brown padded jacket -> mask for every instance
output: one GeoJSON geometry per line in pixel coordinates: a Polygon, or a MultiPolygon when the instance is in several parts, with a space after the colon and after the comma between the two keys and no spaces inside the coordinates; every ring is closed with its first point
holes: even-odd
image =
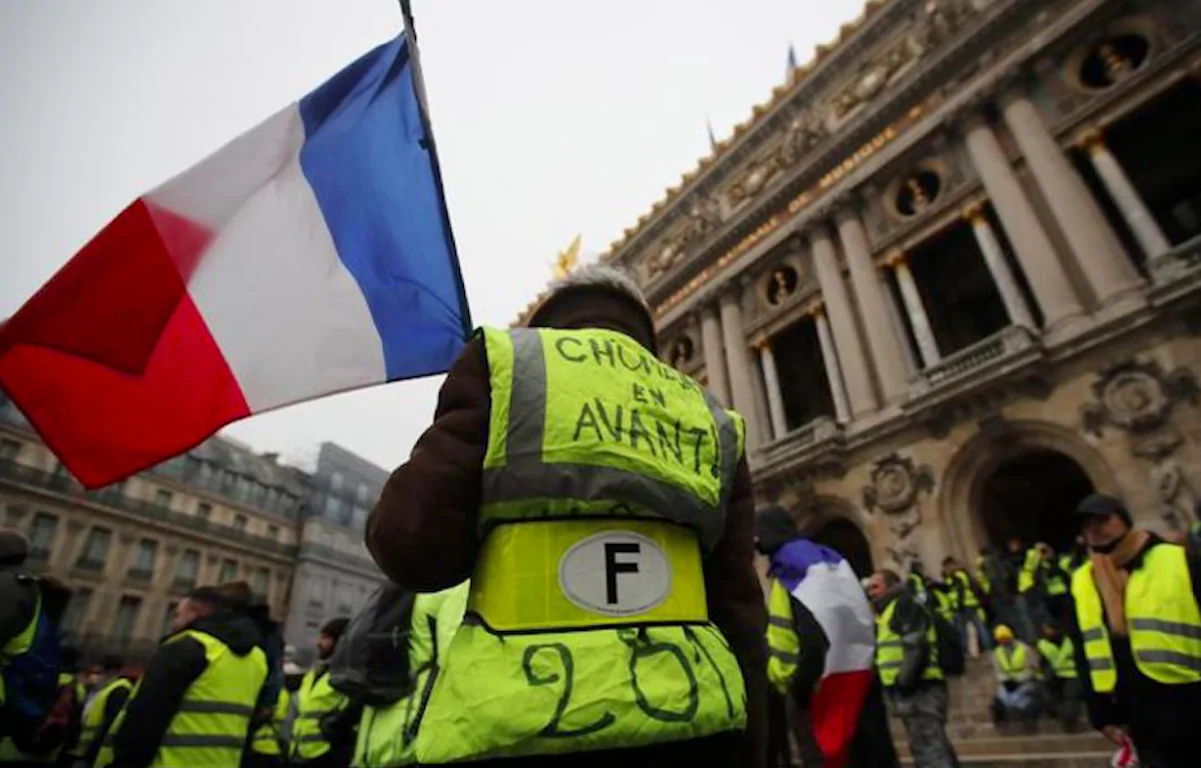
{"type": "MultiPolygon", "coordinates": [[[[456,584],[471,576],[477,553],[477,517],[481,502],[482,467],[488,439],[490,411],[490,387],[487,360],[482,340],[477,337],[463,348],[441,389],[433,423],[417,442],[408,461],[392,473],[367,523],[366,545],[383,572],[399,584],[420,591],[436,591],[456,584]]],[[[738,470],[723,537],[703,563],[710,619],[726,636],[743,672],[748,698],[748,728],[742,765],[762,765],[766,738],[766,609],[753,564],[755,515],[749,471],[744,459],[738,470]]]]}

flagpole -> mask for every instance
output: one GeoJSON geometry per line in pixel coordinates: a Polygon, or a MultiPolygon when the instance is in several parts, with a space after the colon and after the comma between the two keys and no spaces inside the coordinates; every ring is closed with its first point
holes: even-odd
{"type": "Polygon", "coordinates": [[[447,208],[442,175],[433,132],[417,41],[417,35],[411,7],[411,0],[399,0],[404,24],[404,32],[412,74],[413,86],[419,109],[426,147],[430,154],[431,164],[435,183],[438,189],[442,210],[442,219],[445,236],[453,256],[459,294],[460,304],[464,311],[463,326],[464,338],[468,338],[474,330],[471,319],[458,254],[447,208]]]}

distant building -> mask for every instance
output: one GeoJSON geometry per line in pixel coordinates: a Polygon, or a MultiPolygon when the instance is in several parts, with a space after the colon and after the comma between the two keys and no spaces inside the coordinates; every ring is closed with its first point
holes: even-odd
{"type": "Polygon", "coordinates": [[[787,81],[628,230],[601,260],[627,269],[642,284],[655,314],[664,360],[690,374],[746,417],[748,451],[757,499],[788,507],[806,534],[843,551],[861,573],[875,566],[908,567],[919,561],[932,573],[946,554],[970,561],[980,548],[1014,537],[1066,547],[1075,536],[1074,506],[1092,490],[1122,495],[1140,526],[1181,531],[1201,496],[1201,145],[1201,3],[1197,0],[875,0],[787,81]]]}
{"type": "Polygon", "coordinates": [[[97,491],[85,492],[59,463],[5,395],[0,392],[0,527],[24,531],[31,543],[30,565],[63,580],[75,591],[64,620],[68,640],[92,659],[113,651],[133,660],[145,660],[165,630],[179,598],[195,585],[245,579],[278,617],[285,615],[297,552],[299,511],[310,490],[305,473],[277,464],[273,455],[259,455],[229,439],[212,438],[196,448],[143,473],[97,491]]]}
{"type": "Polygon", "coordinates": [[[286,642],[295,648],[295,661],[305,667],[315,656],[314,644],[320,627],[328,619],[355,614],[373,590],[384,581],[384,577],[367,552],[364,543],[364,529],[367,516],[379,496],[388,472],[336,444],[324,443],[321,447],[315,471],[311,477],[311,494],[302,514],[300,543],[290,604],[285,627],[286,642]]]}

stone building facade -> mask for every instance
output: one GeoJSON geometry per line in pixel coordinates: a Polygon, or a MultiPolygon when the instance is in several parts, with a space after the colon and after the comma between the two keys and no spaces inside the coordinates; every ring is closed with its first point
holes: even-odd
{"type": "Polygon", "coordinates": [[[66,638],[93,661],[105,653],[119,653],[132,662],[145,661],[164,632],[179,598],[195,586],[239,579],[247,582],[278,619],[286,614],[297,555],[299,514],[310,488],[306,474],[278,463],[273,455],[259,455],[232,441],[217,437],[157,467],[97,491],[85,492],[69,475],[13,405],[0,392],[0,527],[23,531],[31,542],[30,565],[65,582],[74,592],[63,622],[66,638]]]}
{"type": "Polygon", "coordinates": [[[1201,338],[1201,0],[893,0],[873,3],[784,85],[602,257],[637,276],[656,313],[664,359],[694,376],[745,416],[757,497],[787,506],[810,535],[839,547],[860,570],[883,565],[905,568],[920,559],[932,572],[948,553],[969,559],[981,547],[1013,537],[1065,546],[1073,537],[1072,507],[1094,488],[1123,496],[1141,523],[1158,530],[1183,527],[1201,493],[1201,338]]]}
{"type": "Polygon", "coordinates": [[[367,598],[385,579],[364,545],[364,532],[367,515],[379,497],[389,473],[376,465],[335,444],[325,442],[320,448],[315,469],[310,478],[310,494],[301,514],[300,538],[293,587],[285,625],[285,640],[292,648],[293,660],[307,666],[315,657],[315,643],[320,626],[332,618],[354,616],[367,598]]]}

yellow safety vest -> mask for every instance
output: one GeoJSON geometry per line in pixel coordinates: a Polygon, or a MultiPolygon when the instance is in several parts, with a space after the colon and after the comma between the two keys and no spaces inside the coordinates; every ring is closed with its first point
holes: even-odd
{"type": "MultiPolygon", "coordinates": [[[[7,666],[29,650],[35,638],[41,613],[41,589],[37,587],[34,609],[31,619],[22,631],[8,641],[0,650],[0,668],[7,666]]],[[[0,706],[4,706],[6,699],[5,680],[0,676],[0,706]]]]}
{"type": "MultiPolygon", "coordinates": [[[[1043,562],[1040,563],[1044,573],[1044,577],[1047,596],[1053,596],[1066,595],[1069,588],[1066,578],[1060,574],[1059,570],[1053,570],[1051,562],[1043,562]]],[[[1071,574],[1070,568],[1064,568],[1062,573],[1071,574]]]]}
{"type": "Polygon", "coordinates": [[[982,556],[978,556],[975,561],[977,580],[985,594],[991,593],[991,586],[985,567],[985,558],[982,556]]]}
{"type": "Polygon", "coordinates": [[[417,738],[417,760],[429,764],[503,756],[568,753],[687,740],[744,728],[746,718],[742,674],[725,638],[708,619],[702,557],[723,535],[729,496],[743,452],[743,419],[724,410],[689,377],[664,364],[627,335],[605,330],[482,330],[489,368],[492,402],[479,517],[481,542],[468,603],[469,617],[453,638],[417,738]]]}
{"type": "Polygon", "coordinates": [[[1002,680],[1009,682],[1019,682],[1030,679],[1036,675],[1028,665],[1029,661],[1026,644],[1015,640],[1009,648],[1000,645],[992,651],[998,663],[1002,680]]]}
{"type": "Polygon", "coordinates": [[[935,603],[934,607],[938,614],[948,621],[953,622],[955,609],[954,599],[942,585],[930,588],[929,592],[933,597],[935,603]]]}
{"type": "Polygon", "coordinates": [[[1037,573],[1040,562],[1040,557],[1038,552],[1035,547],[1031,547],[1026,551],[1023,563],[1018,578],[1018,589],[1019,593],[1023,594],[1029,591],[1035,586],[1037,573]]]}
{"type": "MultiPolygon", "coordinates": [[[[197,766],[227,768],[240,764],[243,749],[246,744],[258,694],[267,676],[267,662],[264,652],[256,647],[243,657],[235,654],[224,642],[205,632],[189,629],[175,634],[163,641],[163,645],[189,638],[201,644],[204,650],[207,664],[204,670],[190,685],[163,736],[150,768],[173,768],[197,766]]],[[[134,687],[126,706],[117,717],[105,738],[95,764],[99,768],[109,765],[113,759],[113,741],[124,726],[130,703],[136,699],[140,688],[140,683],[134,687]]],[[[137,728],[137,723],[130,723],[128,727],[137,728]]]]}
{"type": "MultiPolygon", "coordinates": [[[[1156,681],[1165,684],[1189,684],[1201,682],[1201,614],[1192,586],[1186,554],[1182,546],[1160,543],[1147,550],[1141,565],[1131,572],[1126,588],[1124,604],[1133,657],[1139,672],[1156,681]]],[[[1113,692],[1118,680],[1101,600],[1092,575],[1092,563],[1088,562],[1076,571],[1071,582],[1092,688],[1099,693],[1113,692]]]]}
{"type": "Polygon", "coordinates": [[[960,570],[953,573],[952,577],[959,587],[956,593],[959,597],[955,602],[955,609],[972,609],[977,608],[981,605],[972,587],[971,580],[965,571],[960,570]]]}
{"type": "Polygon", "coordinates": [[[311,760],[329,752],[331,746],[321,728],[321,719],[345,707],[349,702],[348,697],[332,687],[327,667],[321,663],[307,672],[297,692],[297,714],[292,728],[291,759],[311,760]]]}
{"type": "MultiPolygon", "coordinates": [[[[897,600],[893,600],[876,619],[876,665],[881,682],[884,687],[895,687],[905,655],[901,635],[892,629],[891,624],[896,610],[897,600]]],[[[927,662],[920,676],[921,680],[943,680],[944,676],[939,663],[936,631],[932,618],[926,632],[926,642],[928,650],[927,662]]]]}
{"type": "Polygon", "coordinates": [[[408,643],[408,664],[412,678],[412,692],[390,705],[383,707],[365,706],[360,724],[353,765],[357,768],[378,768],[407,765],[415,762],[416,740],[433,687],[441,668],[442,658],[464,616],[470,582],[464,582],[454,587],[435,593],[419,594],[414,603],[408,643]]]}
{"type": "Polygon", "coordinates": [[[778,579],[772,579],[768,605],[768,626],[767,631],[768,653],[768,680],[781,693],[787,692],[797,672],[800,652],[800,641],[794,627],[790,594],[778,579]]]}
{"type": "Polygon", "coordinates": [[[264,722],[255,730],[251,740],[250,748],[252,752],[267,756],[281,756],[288,753],[287,745],[284,736],[284,729],[288,713],[290,694],[286,689],[281,687],[270,719],[264,722]]]}
{"type": "Polygon", "coordinates": [[[1065,636],[1059,646],[1045,638],[1039,639],[1037,645],[1039,651],[1047,661],[1056,677],[1063,679],[1074,679],[1078,678],[1074,655],[1074,646],[1071,639],[1065,636]]]}
{"type": "Polygon", "coordinates": [[[118,690],[130,691],[133,687],[133,682],[127,678],[117,677],[103,686],[87,704],[82,713],[80,737],[76,745],[71,751],[72,756],[81,758],[87,755],[97,739],[111,723],[106,723],[104,717],[109,697],[118,690]]]}

